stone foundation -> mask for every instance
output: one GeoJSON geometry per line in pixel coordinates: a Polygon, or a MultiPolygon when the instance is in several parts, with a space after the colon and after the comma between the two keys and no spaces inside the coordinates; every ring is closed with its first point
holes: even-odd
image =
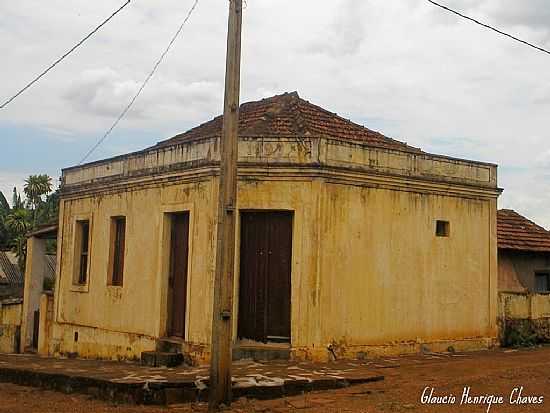
{"type": "Polygon", "coordinates": [[[463,339],[455,339],[432,341],[422,341],[422,340],[393,343],[382,345],[347,345],[340,343],[334,342],[326,346],[326,348],[293,348],[291,351],[291,360],[305,360],[319,362],[328,362],[338,360],[345,360],[362,359],[413,354],[455,352],[464,352],[488,350],[498,345],[498,340],[495,338],[465,338],[463,339]]]}

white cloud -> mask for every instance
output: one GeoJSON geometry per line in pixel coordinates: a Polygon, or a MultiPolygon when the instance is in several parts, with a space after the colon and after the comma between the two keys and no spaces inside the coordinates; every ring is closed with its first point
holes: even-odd
{"type": "Polygon", "coordinates": [[[521,26],[548,31],[550,24],[550,11],[547,0],[530,0],[526,1],[508,0],[482,0],[484,1],[471,2],[489,18],[500,24],[521,26]]]}
{"type": "Polygon", "coordinates": [[[499,201],[499,207],[514,209],[520,213],[534,220],[540,225],[550,230],[550,210],[548,207],[550,204],[550,192],[548,188],[550,180],[550,172],[548,167],[519,168],[510,170],[503,170],[500,174],[501,181],[504,179],[507,185],[499,201]]]}
{"type": "MultiPolygon", "coordinates": [[[[176,119],[182,114],[182,109],[187,114],[186,118],[194,119],[198,116],[203,115],[205,111],[210,112],[215,107],[221,96],[222,88],[221,84],[209,81],[197,81],[185,83],[159,76],[154,85],[144,93],[127,114],[127,118],[130,122],[147,120],[149,126],[176,119]]],[[[84,71],[75,81],[70,83],[63,97],[75,111],[110,119],[116,118],[136,94],[142,83],[136,80],[125,78],[119,73],[111,68],[101,68],[84,71]]]]}
{"type": "MultiPolygon", "coordinates": [[[[121,107],[124,107],[136,93],[140,86],[136,81],[123,79],[119,74],[112,69],[108,68],[94,69],[84,71],[76,80],[71,82],[62,97],[69,101],[77,110],[93,114],[104,117],[116,117],[121,111],[121,107]]],[[[135,108],[128,116],[140,117],[141,112],[135,108]]]]}

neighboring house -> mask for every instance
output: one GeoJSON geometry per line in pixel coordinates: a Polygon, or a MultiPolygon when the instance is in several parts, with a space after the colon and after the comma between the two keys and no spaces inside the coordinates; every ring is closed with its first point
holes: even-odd
{"type": "Polygon", "coordinates": [[[498,251],[499,273],[499,291],[506,292],[550,293],[550,232],[521,215],[512,210],[504,209],[498,211],[498,251]]]}
{"type": "Polygon", "coordinates": [[[6,251],[0,251],[0,299],[5,298],[13,298],[22,297],[23,291],[24,279],[18,266],[16,254],[6,251]]]}
{"type": "MultiPolygon", "coordinates": [[[[497,336],[497,258],[496,205],[498,194],[496,165],[429,154],[358,125],[310,103],[291,93],[241,105],[240,115],[236,253],[233,320],[235,349],[282,348],[297,359],[326,360],[330,358],[406,352],[479,349],[493,345],[497,336]]],[[[84,357],[135,358],[167,341],[200,363],[209,359],[216,242],[216,222],[222,116],[143,151],[65,169],[62,176],[58,245],[58,266],[50,354],[75,353],[84,357]]]]}

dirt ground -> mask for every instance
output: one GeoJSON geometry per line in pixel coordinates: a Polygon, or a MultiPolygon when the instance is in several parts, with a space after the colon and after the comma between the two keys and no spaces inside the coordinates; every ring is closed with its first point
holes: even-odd
{"type": "MultiPolygon", "coordinates": [[[[381,382],[366,384],[333,391],[315,392],[285,399],[264,401],[241,399],[234,403],[226,412],[306,412],[356,412],[360,413],[425,412],[452,413],[457,412],[488,412],[501,413],[550,412],[550,346],[535,349],[515,351],[503,350],[471,354],[460,357],[431,357],[399,363],[399,359],[384,368],[385,380],[381,382]],[[461,404],[462,392],[469,387],[471,396],[491,395],[503,397],[503,404],[493,404],[488,411],[488,404],[461,404]],[[434,396],[452,395],[457,399],[451,404],[421,404],[421,397],[425,387],[434,388],[434,396]],[[514,389],[522,387],[523,404],[510,404],[510,395],[514,389]],[[529,396],[543,397],[542,404],[531,404],[541,399],[529,400],[529,396]]],[[[141,406],[115,405],[92,399],[88,396],[68,395],[4,383],[0,383],[0,413],[63,413],[67,412],[98,413],[115,413],[206,412],[206,404],[173,405],[164,408],[141,406]]],[[[513,398],[517,402],[517,391],[513,398]]]]}

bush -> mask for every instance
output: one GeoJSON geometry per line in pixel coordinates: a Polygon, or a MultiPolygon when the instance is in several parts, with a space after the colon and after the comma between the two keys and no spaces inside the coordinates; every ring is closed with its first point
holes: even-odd
{"type": "Polygon", "coordinates": [[[529,320],[507,320],[503,341],[503,345],[506,347],[531,347],[537,344],[537,335],[530,324],[529,320]]]}

